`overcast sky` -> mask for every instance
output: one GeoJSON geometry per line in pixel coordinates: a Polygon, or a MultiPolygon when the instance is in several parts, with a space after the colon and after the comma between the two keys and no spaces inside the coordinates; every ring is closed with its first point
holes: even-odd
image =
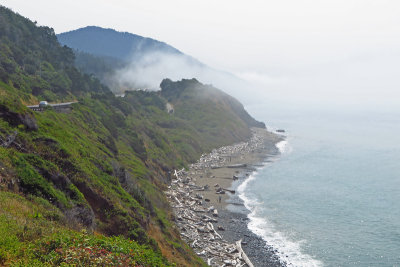
{"type": "Polygon", "coordinates": [[[83,0],[79,1],[49,0],[28,1],[24,0],[0,0],[2,4],[42,25],[52,26],[59,33],[90,25],[95,25],[138,34],[163,41],[213,67],[233,72],[244,78],[255,81],[270,91],[290,94],[305,98],[314,95],[316,99],[333,100],[352,103],[359,101],[386,103],[393,103],[395,97],[399,96],[400,80],[400,1],[396,0],[242,0],[140,0],[83,0]]]}

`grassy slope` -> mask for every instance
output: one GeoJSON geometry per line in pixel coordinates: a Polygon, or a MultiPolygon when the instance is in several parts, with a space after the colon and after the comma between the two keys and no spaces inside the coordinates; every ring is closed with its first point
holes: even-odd
{"type": "MultiPolygon", "coordinates": [[[[32,131],[21,125],[11,125],[4,116],[0,121],[0,135],[2,139],[18,130],[17,143],[21,145],[8,148],[1,148],[0,164],[4,169],[1,174],[4,189],[22,193],[26,196],[37,196],[50,202],[62,215],[58,222],[68,227],[75,227],[78,222],[84,227],[109,235],[123,235],[144,244],[152,245],[157,250],[159,246],[166,256],[171,256],[175,253],[174,261],[185,264],[199,262],[189,249],[179,240],[179,236],[169,221],[169,208],[161,190],[167,176],[166,169],[184,165],[187,160],[181,157],[164,134],[163,130],[150,122],[152,116],[161,119],[161,114],[170,119],[166,113],[148,105],[146,109],[154,109],[154,112],[147,111],[146,118],[140,115],[144,111],[138,108],[126,116],[120,114],[121,110],[115,110],[99,99],[85,98],[69,114],[57,113],[51,110],[33,114],[20,105],[2,104],[15,112],[26,113],[35,118],[38,127],[38,131],[32,131]],[[119,127],[116,113],[123,117],[119,127]],[[151,237],[157,238],[157,246],[151,237]],[[91,218],[91,210],[95,215],[91,218]]],[[[4,85],[0,84],[0,92],[5,95],[4,85]]],[[[115,101],[120,100],[110,96],[115,101]]]]}
{"type": "Polygon", "coordinates": [[[64,264],[83,266],[114,266],[118,265],[143,266],[169,266],[170,264],[150,247],[145,245],[140,245],[128,239],[121,237],[107,237],[97,234],[88,234],[86,230],[78,231],[70,230],[58,221],[62,214],[58,209],[42,198],[34,197],[25,198],[15,194],[0,191],[0,265],[30,266],[50,266],[64,264]]]}
{"type": "MultiPolygon", "coordinates": [[[[171,120],[170,115],[150,104],[137,106],[126,115],[109,103],[115,101],[120,105],[126,104],[131,96],[123,100],[111,96],[99,96],[81,99],[81,104],[75,105],[71,113],[57,113],[51,110],[32,114],[20,104],[2,104],[11,110],[34,117],[38,126],[38,131],[32,131],[21,125],[11,125],[5,120],[0,119],[1,138],[3,139],[17,130],[19,134],[16,141],[21,147],[2,148],[0,164],[6,166],[2,178],[5,188],[10,187],[16,177],[19,181],[14,187],[14,192],[22,192],[27,196],[32,195],[40,197],[49,201],[62,212],[63,216],[60,220],[64,222],[68,221],[67,226],[71,227],[78,223],[107,235],[123,235],[139,242],[157,247],[151,237],[155,238],[161,250],[176,262],[184,264],[199,262],[189,249],[179,240],[179,236],[170,223],[169,207],[161,190],[168,177],[167,169],[181,167],[189,160],[181,156],[162,128],[150,121],[171,120]],[[90,218],[91,209],[96,217],[90,218]]],[[[7,93],[6,85],[0,83],[0,91],[3,95],[7,93]]],[[[153,98],[160,99],[154,93],[153,98]]],[[[7,97],[2,100],[7,100],[12,97],[7,97]]]]}
{"type": "MultiPolygon", "coordinates": [[[[129,92],[125,98],[117,98],[110,94],[95,94],[90,97],[81,98],[70,113],[58,113],[49,109],[44,112],[32,113],[16,101],[9,101],[17,91],[6,84],[0,84],[0,91],[3,96],[11,92],[0,105],[16,113],[33,117],[39,128],[35,131],[30,130],[22,124],[9,124],[11,120],[3,116],[0,120],[2,139],[18,130],[17,143],[21,145],[1,150],[2,156],[0,162],[7,167],[7,172],[2,175],[5,187],[9,187],[15,178],[20,179],[13,192],[22,192],[28,197],[32,195],[47,200],[63,214],[58,222],[68,228],[76,225],[66,222],[77,222],[88,228],[110,236],[121,235],[161,250],[163,254],[178,264],[189,265],[201,264],[199,260],[179,238],[179,234],[170,221],[171,216],[169,207],[161,190],[169,180],[169,170],[182,167],[198,158],[200,154],[210,150],[217,144],[221,145],[247,137],[248,128],[239,123],[237,128],[245,134],[241,136],[232,136],[227,139],[221,133],[226,130],[214,126],[209,129],[207,123],[198,117],[184,118],[168,114],[164,109],[166,101],[158,93],[140,92],[129,92]],[[201,126],[198,130],[193,125],[201,126]],[[90,216],[92,210],[95,218],[90,216]]],[[[216,114],[203,111],[203,116],[215,122],[236,119],[220,113],[216,114]]]]}
{"type": "Polygon", "coordinates": [[[183,167],[214,147],[238,141],[249,136],[249,121],[244,120],[220,94],[216,103],[205,95],[193,93],[203,85],[182,82],[170,83],[171,94],[167,97],[161,92],[130,92],[123,98],[117,98],[95,79],[81,74],[72,65],[71,52],[58,44],[51,29],[44,27],[36,27],[31,21],[0,7],[1,35],[0,62],[0,137],[3,141],[17,132],[15,142],[7,148],[0,146],[0,197],[4,205],[0,207],[0,263],[11,265],[38,265],[68,263],[70,255],[77,255],[75,259],[86,265],[91,256],[81,249],[87,247],[102,259],[106,254],[116,261],[130,261],[146,266],[167,265],[165,258],[179,265],[193,266],[204,264],[181,239],[171,220],[171,211],[162,191],[170,180],[170,170],[183,167]],[[80,100],[69,113],[58,113],[50,108],[42,112],[31,112],[24,104],[35,103],[40,99],[59,101],[70,99],[80,100]],[[175,115],[168,114],[164,109],[167,101],[175,104],[175,115]],[[175,88],[188,93],[184,99],[173,93],[175,88]]]}

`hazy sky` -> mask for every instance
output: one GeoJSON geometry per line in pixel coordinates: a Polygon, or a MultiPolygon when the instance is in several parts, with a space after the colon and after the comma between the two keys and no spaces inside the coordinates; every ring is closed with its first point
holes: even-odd
{"type": "Polygon", "coordinates": [[[37,20],[39,24],[52,26],[58,33],[89,25],[94,25],[112,28],[154,38],[168,43],[184,52],[213,67],[233,72],[244,78],[256,81],[270,92],[282,95],[289,94],[305,99],[313,96],[317,99],[347,103],[365,102],[372,103],[394,103],[400,89],[400,1],[396,0],[252,0],[241,1],[237,0],[149,0],[143,1],[129,0],[83,0],[79,1],[41,0],[32,1],[22,0],[0,0],[0,3],[33,20],[37,20]]]}

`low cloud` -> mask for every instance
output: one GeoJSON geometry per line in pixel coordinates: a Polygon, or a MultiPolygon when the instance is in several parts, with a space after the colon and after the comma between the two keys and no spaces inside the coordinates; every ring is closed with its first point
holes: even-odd
{"type": "Polygon", "coordinates": [[[114,80],[118,85],[119,88],[128,89],[136,89],[159,90],[159,85],[163,79],[168,78],[172,80],[176,80],[196,78],[201,82],[206,84],[210,84],[239,99],[244,102],[249,102],[255,99],[256,88],[261,86],[252,80],[249,74],[242,75],[243,77],[211,68],[190,57],[183,54],[163,52],[150,52],[144,54],[140,57],[134,57],[126,67],[117,71],[114,76],[114,80]]]}

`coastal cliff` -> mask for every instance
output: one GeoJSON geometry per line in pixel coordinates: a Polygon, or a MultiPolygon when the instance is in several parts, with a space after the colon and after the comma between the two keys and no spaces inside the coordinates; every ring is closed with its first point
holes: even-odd
{"type": "Polygon", "coordinates": [[[43,265],[78,264],[93,265],[95,258],[105,265],[113,263],[143,266],[167,266],[173,264],[180,266],[200,266],[205,264],[182,239],[172,220],[173,216],[171,208],[163,192],[172,180],[171,170],[187,167],[213,148],[231,144],[248,139],[251,135],[250,127],[266,127],[263,123],[255,121],[237,100],[211,86],[204,85],[194,79],[175,82],[168,80],[161,81],[161,91],[127,91],[123,97],[117,97],[95,77],[79,72],[74,66],[74,52],[69,48],[59,44],[53,30],[48,27],[39,27],[34,23],[4,7],[0,7],[0,219],[0,264],[43,265]],[[74,101],[70,109],[61,112],[50,107],[36,112],[26,106],[36,104],[43,99],[55,103],[74,101]],[[166,109],[167,104],[173,107],[173,113],[166,109]]]}

